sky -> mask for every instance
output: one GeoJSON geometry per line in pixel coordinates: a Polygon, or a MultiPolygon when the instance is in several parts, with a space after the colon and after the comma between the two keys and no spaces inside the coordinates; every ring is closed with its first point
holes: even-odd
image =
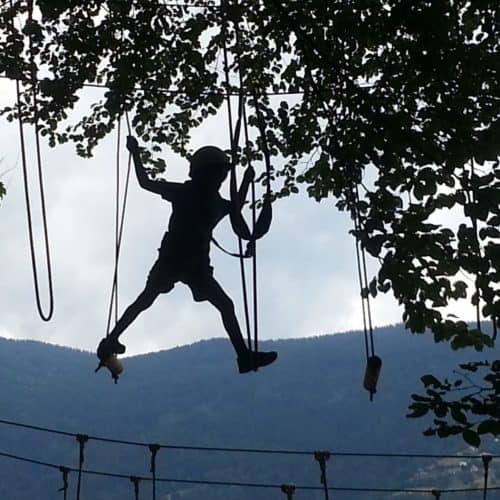
{"type": "MultiPolygon", "coordinates": [[[[55,305],[53,319],[47,323],[40,319],[36,309],[30,260],[18,127],[2,118],[0,122],[1,152],[0,177],[8,189],[0,208],[0,336],[16,339],[31,339],[94,352],[100,339],[105,335],[114,264],[114,228],[116,131],[97,146],[93,159],[83,159],[77,156],[73,144],[50,148],[42,141],[45,189],[53,274],[55,305]]],[[[363,327],[356,268],[354,240],[348,233],[351,223],[347,215],[338,212],[332,200],[314,201],[302,192],[296,196],[275,202],[272,229],[258,244],[258,262],[259,336],[261,340],[306,337],[359,329],[363,327]]],[[[160,296],[151,308],[138,317],[120,339],[126,344],[128,355],[157,351],[225,335],[218,312],[209,303],[195,303],[188,288],[179,283],[171,293],[160,296]]],[[[142,290],[168,222],[171,206],[159,197],[140,188],[132,173],[119,268],[119,307],[120,313],[142,290]]],[[[243,326],[242,297],[238,259],[226,255],[212,245],[211,258],[215,277],[234,301],[238,317],[243,326]]],[[[43,254],[39,199],[36,182],[32,129],[26,127],[37,252],[43,304],[47,304],[46,270],[43,254]]],[[[228,148],[227,123],[222,115],[194,132],[192,148],[210,144],[228,148]]],[[[400,322],[402,312],[388,293],[372,301],[373,323],[378,326],[400,322]]],[[[165,148],[166,179],[181,182],[187,178],[188,162],[165,148]]],[[[237,242],[226,219],[216,229],[213,236],[227,248],[236,251],[237,242]]],[[[0,80],[0,107],[14,104],[14,84],[0,80]]],[[[124,177],[128,155],[125,146],[126,131],[122,133],[121,175],[124,177]]],[[[78,108],[96,96],[93,90],[85,90],[78,108]]],[[[227,184],[220,191],[227,198],[227,184]]]]}

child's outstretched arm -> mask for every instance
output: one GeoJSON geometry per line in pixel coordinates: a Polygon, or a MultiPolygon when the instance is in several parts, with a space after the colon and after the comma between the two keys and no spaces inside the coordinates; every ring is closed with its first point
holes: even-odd
{"type": "Polygon", "coordinates": [[[132,136],[127,136],[127,148],[130,152],[133,159],[135,170],[139,185],[146,190],[159,194],[166,199],[170,199],[170,196],[174,194],[179,184],[165,181],[164,180],[160,181],[150,179],[143,165],[141,158],[137,140],[132,136]]]}

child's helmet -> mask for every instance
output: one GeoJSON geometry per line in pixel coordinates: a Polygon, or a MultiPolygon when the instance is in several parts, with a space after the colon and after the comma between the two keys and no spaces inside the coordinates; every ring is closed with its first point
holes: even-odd
{"type": "Polygon", "coordinates": [[[228,156],[220,148],[213,146],[206,146],[197,150],[192,157],[190,163],[189,175],[193,178],[197,176],[204,176],[214,174],[227,174],[230,168],[230,162],[228,156]]]}

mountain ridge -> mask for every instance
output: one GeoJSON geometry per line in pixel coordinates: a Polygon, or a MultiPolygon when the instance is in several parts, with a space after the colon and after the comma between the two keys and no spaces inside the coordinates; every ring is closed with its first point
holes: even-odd
{"type": "MultiPolygon", "coordinates": [[[[234,356],[228,340],[218,338],[124,359],[125,371],[117,386],[101,372],[93,374],[97,359],[93,353],[32,341],[0,340],[0,418],[72,432],[141,442],[191,446],[371,452],[458,453],[467,449],[460,440],[439,440],[421,437],[426,421],[405,419],[410,394],[420,388],[419,377],[425,373],[447,373],[461,360],[488,356],[467,351],[452,352],[447,345],[436,345],[429,336],[410,336],[397,325],[376,330],[376,347],[384,362],[378,392],[372,404],[361,385],[364,368],[364,341],[360,332],[261,342],[262,349],[277,349],[281,356],[274,365],[247,375],[237,374],[234,356]]],[[[314,460],[286,457],[191,453],[180,450],[160,450],[158,476],[275,483],[318,484],[318,466],[314,460]]],[[[403,464],[401,471],[384,462],[336,457],[330,465],[336,471],[330,484],[336,486],[396,487],[422,485],[423,479],[414,477],[420,469],[426,470],[427,464],[403,464]],[[363,478],[356,472],[360,466],[364,471],[363,478]]],[[[14,430],[0,424],[0,452],[17,454],[22,449],[36,459],[75,466],[78,454],[76,442],[29,430],[14,430]]],[[[127,474],[150,475],[148,450],[125,449],[91,441],[87,448],[86,464],[88,468],[127,474]]],[[[50,499],[57,476],[34,470],[32,484],[21,479],[24,468],[4,460],[5,479],[0,482],[0,497],[15,500],[50,499]],[[12,478],[17,478],[22,487],[13,497],[12,478]]],[[[223,489],[191,485],[162,484],[158,499],[228,499],[223,489]]],[[[113,500],[132,496],[129,485],[85,476],[85,498],[113,500]]],[[[434,478],[435,485],[465,484],[449,472],[452,464],[443,468],[446,472],[434,478]]],[[[255,499],[255,492],[230,488],[233,498],[255,499]]],[[[280,498],[276,492],[258,491],[258,499],[280,498]]],[[[359,496],[345,494],[338,498],[354,499],[359,496]]],[[[323,498],[312,492],[307,498],[323,498]]],[[[388,498],[382,495],[365,498],[388,498]]]]}

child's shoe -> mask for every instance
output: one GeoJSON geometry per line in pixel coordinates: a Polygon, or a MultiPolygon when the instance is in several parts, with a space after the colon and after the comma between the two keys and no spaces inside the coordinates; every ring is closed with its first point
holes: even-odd
{"type": "Polygon", "coordinates": [[[277,358],[277,354],[275,351],[263,352],[256,352],[248,351],[245,355],[238,357],[238,363],[239,373],[246,373],[252,371],[256,371],[260,367],[266,366],[274,362],[277,358]]]}
{"type": "Polygon", "coordinates": [[[119,361],[116,354],[123,354],[126,349],[124,345],[119,342],[116,338],[108,337],[102,339],[97,349],[97,355],[99,359],[99,364],[95,371],[97,372],[100,368],[104,367],[108,368],[115,383],[117,382],[119,376],[123,371],[123,366],[120,360],[119,361]]]}

